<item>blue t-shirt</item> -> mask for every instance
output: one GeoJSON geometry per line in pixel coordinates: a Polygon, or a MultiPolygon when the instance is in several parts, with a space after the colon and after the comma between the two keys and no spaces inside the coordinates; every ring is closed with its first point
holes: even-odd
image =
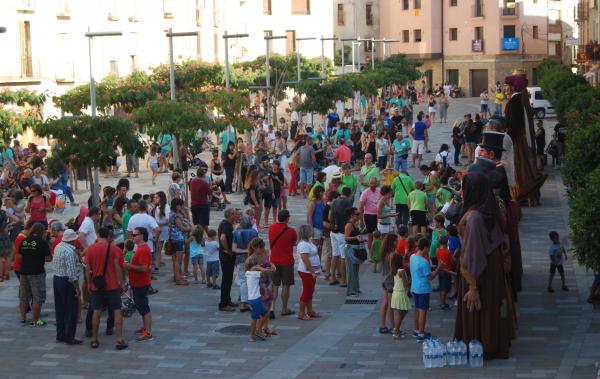
{"type": "Polygon", "coordinates": [[[248,229],[238,229],[234,231],[233,236],[233,242],[235,242],[238,248],[243,249],[247,249],[250,241],[254,238],[259,236],[258,235],[257,231],[252,228],[248,229]]]}
{"type": "Polygon", "coordinates": [[[417,121],[414,125],[414,139],[422,141],[425,140],[425,136],[426,124],[422,121],[417,121]]]}
{"type": "Polygon", "coordinates": [[[459,237],[457,236],[450,236],[448,240],[448,248],[451,253],[454,254],[456,249],[458,249],[462,248],[462,245],[459,237]]]}
{"type": "Polygon", "coordinates": [[[553,244],[555,243],[551,244],[548,250],[548,253],[551,259],[551,263],[557,265],[563,265],[564,261],[564,249],[562,245],[560,244],[553,244]],[[558,256],[557,253],[561,253],[558,256]]]}
{"type": "Polygon", "coordinates": [[[331,113],[327,115],[328,123],[327,122],[327,127],[331,128],[335,127],[340,120],[339,115],[336,113],[331,113]]]}
{"type": "Polygon", "coordinates": [[[219,243],[215,240],[211,241],[206,241],[205,243],[205,247],[204,247],[206,254],[207,257],[206,261],[209,262],[219,261],[219,243]]]}
{"type": "Polygon", "coordinates": [[[198,243],[195,239],[192,239],[189,246],[190,252],[190,258],[191,256],[193,258],[204,254],[204,249],[202,245],[198,243]]]}
{"type": "Polygon", "coordinates": [[[431,285],[428,277],[431,273],[430,263],[424,258],[413,253],[410,258],[411,286],[411,292],[417,294],[426,294],[431,293],[431,285]]]}

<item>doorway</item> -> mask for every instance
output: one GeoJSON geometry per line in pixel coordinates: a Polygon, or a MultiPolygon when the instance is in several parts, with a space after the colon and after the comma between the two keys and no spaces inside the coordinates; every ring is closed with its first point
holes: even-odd
{"type": "Polygon", "coordinates": [[[474,69],[470,71],[470,77],[471,97],[479,97],[479,96],[483,88],[488,88],[488,69],[474,69]]]}

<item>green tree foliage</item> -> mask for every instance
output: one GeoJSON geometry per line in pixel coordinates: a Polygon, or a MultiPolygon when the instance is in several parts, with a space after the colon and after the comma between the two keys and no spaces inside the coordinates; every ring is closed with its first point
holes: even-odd
{"type": "Polygon", "coordinates": [[[27,128],[33,127],[41,121],[40,109],[47,97],[45,93],[40,94],[26,90],[11,91],[13,90],[0,90],[0,144],[8,145],[11,139],[23,133],[27,128]],[[15,109],[9,105],[20,107],[15,109]]]}
{"type": "Polygon", "coordinates": [[[573,251],[581,265],[600,271],[600,225],[597,221],[600,210],[600,154],[598,150],[600,143],[600,89],[591,87],[580,75],[573,74],[570,69],[555,62],[543,62],[540,67],[541,85],[545,96],[553,105],[557,112],[559,120],[567,126],[566,153],[562,167],[571,209],[569,221],[574,234],[574,244],[573,251]]]}

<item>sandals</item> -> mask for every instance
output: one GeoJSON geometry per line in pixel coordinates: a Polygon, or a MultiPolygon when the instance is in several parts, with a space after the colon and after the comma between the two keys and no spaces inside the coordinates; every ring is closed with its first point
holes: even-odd
{"type": "Polygon", "coordinates": [[[282,312],[281,315],[282,316],[286,316],[295,314],[295,311],[291,310],[287,310],[286,312],[282,312]]]}
{"type": "Polygon", "coordinates": [[[380,327],[378,330],[380,334],[389,334],[390,332],[390,330],[386,327],[380,327]]]}
{"type": "Polygon", "coordinates": [[[158,290],[153,288],[150,288],[148,291],[149,294],[152,295],[158,293],[158,290]]]}
{"type": "Polygon", "coordinates": [[[318,313],[316,312],[311,312],[313,313],[308,313],[308,316],[312,318],[319,318],[323,317],[318,313]]]}
{"type": "Polygon", "coordinates": [[[119,340],[121,341],[117,341],[115,346],[116,350],[123,350],[127,348],[128,346],[128,344],[123,340],[119,340]]]}
{"type": "Polygon", "coordinates": [[[275,331],[268,328],[262,329],[265,336],[269,337],[270,336],[277,335],[279,334],[275,331]]]}
{"type": "Polygon", "coordinates": [[[176,285],[181,285],[185,286],[190,284],[189,283],[187,280],[180,280],[175,282],[176,285]]]}
{"type": "Polygon", "coordinates": [[[330,286],[332,286],[340,284],[340,282],[336,280],[334,281],[329,283],[330,286]]]}
{"type": "Polygon", "coordinates": [[[298,315],[298,317],[297,318],[302,321],[307,321],[311,320],[311,317],[308,315],[298,315]]]}
{"type": "Polygon", "coordinates": [[[95,341],[91,341],[90,345],[91,347],[91,348],[95,349],[99,347],[99,343],[96,339],[95,341]]]}

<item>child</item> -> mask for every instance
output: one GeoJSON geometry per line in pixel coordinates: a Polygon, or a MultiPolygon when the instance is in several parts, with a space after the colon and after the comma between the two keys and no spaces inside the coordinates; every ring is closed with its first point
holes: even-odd
{"type": "Polygon", "coordinates": [[[450,252],[448,249],[448,237],[444,235],[440,237],[439,242],[440,247],[436,251],[436,255],[441,270],[438,277],[439,283],[440,309],[445,310],[450,310],[450,305],[446,303],[447,294],[451,291],[452,285],[451,275],[454,274],[453,269],[454,261],[450,252]]]}
{"type": "Polygon", "coordinates": [[[414,326],[413,337],[418,339],[419,344],[426,340],[425,328],[427,313],[429,307],[429,303],[431,290],[431,286],[430,282],[438,275],[440,269],[438,266],[432,273],[430,264],[425,257],[428,256],[431,245],[430,239],[423,238],[418,241],[418,252],[410,257],[411,286],[411,290],[414,299],[416,311],[414,315],[414,326]]]}
{"type": "Polygon", "coordinates": [[[405,257],[408,251],[409,244],[408,243],[408,227],[405,225],[400,225],[398,229],[399,238],[398,238],[395,250],[397,254],[402,255],[400,256],[405,257]]]}
{"type": "Polygon", "coordinates": [[[438,261],[436,255],[437,248],[440,247],[439,239],[443,236],[446,236],[446,231],[444,227],[445,216],[439,213],[434,216],[434,228],[432,232],[431,239],[430,259],[433,265],[437,265],[438,261]]]}
{"type": "Polygon", "coordinates": [[[220,288],[217,284],[217,279],[220,273],[219,258],[219,244],[216,239],[217,235],[216,231],[213,229],[209,229],[207,233],[207,240],[205,244],[204,248],[206,252],[206,275],[208,278],[207,288],[211,288],[215,290],[220,290],[220,288]]]}
{"type": "Polygon", "coordinates": [[[131,260],[134,254],[135,244],[133,240],[129,239],[128,239],[124,241],[124,246],[125,252],[124,259],[125,263],[131,263],[131,260]]]}
{"type": "Polygon", "coordinates": [[[380,272],[378,270],[381,266],[382,261],[381,256],[382,238],[381,233],[376,229],[373,233],[373,241],[371,249],[371,259],[375,262],[374,267],[374,273],[380,272]]]}
{"type": "Polygon", "coordinates": [[[265,260],[264,242],[261,240],[257,240],[263,242],[263,248],[258,248],[253,251],[253,255],[248,257],[245,264],[245,271],[248,293],[248,302],[251,308],[250,342],[264,341],[266,337],[263,333],[263,330],[268,318],[268,311],[263,303],[261,294],[260,285],[261,273],[271,271],[271,267],[263,269],[262,264],[265,260]]]}
{"type": "Polygon", "coordinates": [[[193,267],[194,283],[196,284],[200,283],[198,280],[198,269],[200,272],[202,281],[201,284],[206,284],[206,274],[204,268],[204,255],[204,246],[205,244],[203,236],[203,228],[200,226],[196,226],[193,231],[191,237],[190,241],[189,246],[191,261],[193,267]]]}
{"type": "Polygon", "coordinates": [[[393,313],[394,327],[392,333],[394,339],[402,339],[406,337],[405,333],[400,330],[400,327],[405,316],[408,310],[412,308],[410,301],[407,294],[407,289],[410,284],[406,275],[406,271],[403,267],[402,256],[394,253],[391,258],[390,268],[390,272],[394,274],[394,285],[391,300],[391,306],[393,313]]]}
{"type": "Polygon", "coordinates": [[[566,251],[560,242],[560,237],[556,231],[552,231],[548,234],[552,243],[549,248],[548,251],[551,261],[550,268],[550,272],[547,291],[553,293],[552,282],[557,269],[561,277],[562,287],[562,291],[568,291],[568,288],[565,283],[566,282],[563,265],[564,261],[568,259],[566,251]]]}
{"type": "Polygon", "coordinates": [[[380,321],[379,334],[386,334],[390,332],[387,326],[386,317],[389,317],[392,326],[394,322],[390,305],[391,305],[391,297],[394,286],[394,278],[395,272],[390,269],[390,265],[391,257],[394,253],[397,237],[394,233],[390,233],[385,236],[381,248],[382,276],[382,299],[380,309],[380,321]]]}
{"type": "Polygon", "coordinates": [[[157,147],[156,144],[152,144],[150,148],[150,154],[148,160],[148,164],[151,170],[152,174],[152,185],[156,185],[155,180],[158,174],[159,167],[158,163],[159,155],[157,151],[157,147]]]}

